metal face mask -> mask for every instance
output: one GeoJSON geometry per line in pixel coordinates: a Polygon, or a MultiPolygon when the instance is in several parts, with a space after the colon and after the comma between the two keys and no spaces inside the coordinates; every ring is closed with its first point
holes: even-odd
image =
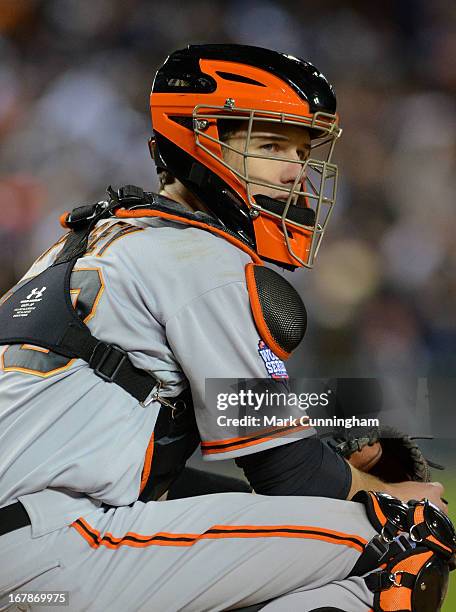
{"type": "Polygon", "coordinates": [[[240,45],[192,45],[172,53],[157,72],[151,92],[151,112],[154,135],[152,152],[158,171],[167,171],[195,195],[221,224],[256,251],[264,259],[290,269],[313,265],[335,201],[337,170],[331,160],[334,144],[341,132],[338,124],[335,93],[324,75],[310,63],[293,56],[262,48],[240,45]],[[255,133],[265,124],[271,126],[271,131],[303,128],[311,141],[310,156],[296,154],[285,149],[263,150],[255,148],[255,133]],[[292,179],[284,180],[277,168],[293,167],[292,179]],[[242,138],[235,140],[227,135],[242,129],[242,138]],[[272,163],[271,172],[256,172],[272,163]]]}
{"type": "Polygon", "coordinates": [[[250,218],[252,218],[258,254],[265,259],[276,261],[278,254],[277,234],[279,228],[282,239],[282,248],[295,266],[313,267],[323,237],[336,199],[338,168],[331,161],[335,143],[341,132],[335,115],[320,113],[307,117],[290,114],[259,111],[254,109],[236,107],[235,100],[229,98],[223,106],[196,105],[193,114],[193,127],[197,146],[220,163],[233,174],[233,178],[238,184],[238,193],[248,202],[250,218]],[[310,137],[310,149],[305,155],[287,156],[284,151],[260,151],[261,146],[254,146],[253,141],[264,141],[263,149],[276,141],[288,140],[277,128],[278,124],[305,130],[310,137]],[[251,160],[265,160],[262,171],[254,170],[251,160]],[[285,167],[292,178],[284,181],[276,178],[285,167]],[[216,121],[218,125],[217,138],[210,134],[216,131],[210,129],[216,121]],[[268,133],[268,126],[272,127],[273,133],[268,133]],[[217,153],[221,150],[222,160],[217,153]]]}

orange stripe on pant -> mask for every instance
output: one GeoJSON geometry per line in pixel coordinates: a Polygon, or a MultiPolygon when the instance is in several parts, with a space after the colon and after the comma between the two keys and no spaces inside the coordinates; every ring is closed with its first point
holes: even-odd
{"type": "Polygon", "coordinates": [[[201,540],[208,539],[249,538],[258,538],[277,537],[313,539],[346,546],[362,552],[368,541],[357,535],[340,533],[332,530],[309,526],[283,525],[258,526],[246,525],[238,525],[234,526],[218,525],[213,526],[203,533],[197,534],[160,532],[150,535],[138,534],[131,531],[121,537],[115,537],[109,532],[102,536],[100,532],[89,525],[85,519],[79,518],[71,526],[75,528],[94,549],[103,546],[113,549],[117,549],[121,546],[139,547],[158,546],[191,546],[201,540]]]}

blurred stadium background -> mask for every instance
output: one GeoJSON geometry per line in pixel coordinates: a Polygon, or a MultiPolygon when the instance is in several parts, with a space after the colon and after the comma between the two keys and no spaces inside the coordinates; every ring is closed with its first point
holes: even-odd
{"type": "MultiPolygon", "coordinates": [[[[456,217],[453,204],[456,175],[455,101],[456,5],[448,0],[321,1],[237,0],[189,0],[0,0],[0,295],[10,287],[37,256],[63,233],[58,223],[59,214],[73,206],[102,199],[106,186],[133,183],[153,191],[158,185],[146,144],[150,129],[148,96],[155,69],[169,52],[190,43],[231,42],[260,45],[294,54],[315,63],[335,86],[344,133],[336,155],[341,171],[338,201],[315,271],[288,276],[303,296],[309,312],[309,330],[301,349],[290,361],[289,372],[296,376],[435,376],[447,379],[434,393],[439,418],[449,418],[445,434],[431,444],[433,455],[449,466],[443,478],[456,509],[456,459],[453,411],[456,367],[456,217]]],[[[446,611],[456,609],[450,598],[446,611]]]]}

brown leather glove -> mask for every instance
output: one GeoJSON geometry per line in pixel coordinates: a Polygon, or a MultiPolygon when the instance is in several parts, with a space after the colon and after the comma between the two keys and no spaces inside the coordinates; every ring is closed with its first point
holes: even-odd
{"type": "Polygon", "coordinates": [[[408,481],[431,482],[430,466],[442,470],[442,466],[429,462],[424,456],[420,448],[413,438],[391,427],[371,428],[373,429],[357,428],[339,430],[332,435],[329,444],[355,467],[360,470],[373,475],[385,482],[394,483],[408,481]]]}

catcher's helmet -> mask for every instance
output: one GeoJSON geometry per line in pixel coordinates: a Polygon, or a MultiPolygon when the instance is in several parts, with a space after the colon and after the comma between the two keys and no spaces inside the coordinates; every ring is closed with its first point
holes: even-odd
{"type": "Polygon", "coordinates": [[[196,195],[224,226],[253,247],[262,258],[290,268],[313,265],[336,195],[337,167],[330,162],[334,144],[341,132],[336,114],[336,99],[333,89],[324,76],[311,64],[291,56],[258,47],[238,45],[192,45],[171,54],[157,72],[153,85],[150,100],[154,135],[149,144],[158,170],[167,170],[196,195]],[[256,121],[288,124],[308,129],[312,140],[310,157],[305,160],[271,157],[299,164],[299,171],[292,185],[279,185],[257,180],[248,173],[248,157],[263,157],[249,153],[250,137],[256,121]],[[231,147],[224,141],[222,130],[233,124],[233,120],[244,122],[246,137],[245,147],[237,152],[243,159],[243,172],[226,162],[223,153],[231,147]],[[255,194],[255,184],[284,192],[284,196],[278,199],[255,194]]]}

